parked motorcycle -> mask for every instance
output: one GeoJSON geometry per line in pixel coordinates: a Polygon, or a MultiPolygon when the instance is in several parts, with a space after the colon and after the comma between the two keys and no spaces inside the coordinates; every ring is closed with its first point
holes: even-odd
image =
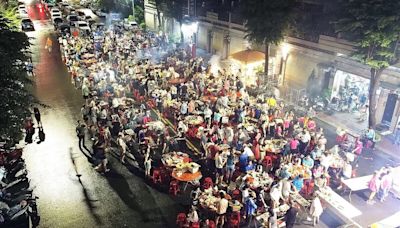
{"type": "Polygon", "coordinates": [[[33,227],[35,227],[39,224],[40,218],[38,213],[36,199],[39,198],[32,196],[28,198],[21,201],[15,205],[11,206],[4,202],[0,202],[0,227],[9,227],[17,225],[19,223],[28,222],[25,220],[30,219],[33,227]]]}

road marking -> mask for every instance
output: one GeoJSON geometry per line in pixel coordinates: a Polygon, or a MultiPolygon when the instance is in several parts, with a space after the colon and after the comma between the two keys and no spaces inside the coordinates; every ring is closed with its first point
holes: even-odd
{"type": "MultiPolygon", "coordinates": [[[[171,123],[169,119],[163,117],[161,113],[153,108],[150,109],[154,112],[155,112],[164,124],[167,124],[176,136],[177,132],[174,127],[174,124],[171,123]]],[[[191,149],[197,155],[201,155],[202,153],[195,147],[191,141],[190,141],[185,137],[186,142],[190,150],[191,149]]]]}

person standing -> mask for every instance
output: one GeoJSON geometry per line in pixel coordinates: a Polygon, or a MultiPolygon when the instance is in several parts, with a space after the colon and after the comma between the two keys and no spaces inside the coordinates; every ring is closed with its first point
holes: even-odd
{"type": "Polygon", "coordinates": [[[25,141],[27,144],[32,143],[32,138],[35,132],[34,124],[31,117],[27,117],[24,123],[24,127],[26,132],[25,139],[25,141]]]}
{"type": "Polygon", "coordinates": [[[95,170],[103,174],[108,172],[109,170],[107,167],[107,166],[108,161],[106,155],[106,150],[104,140],[100,137],[96,137],[96,142],[95,140],[93,147],[96,160],[97,158],[98,164],[95,168],[95,170]]]}
{"type": "Polygon", "coordinates": [[[378,171],[375,171],[375,172],[372,177],[368,184],[368,188],[369,188],[371,192],[369,197],[367,201],[367,204],[371,204],[371,206],[374,202],[373,200],[377,192],[379,191],[381,178],[378,171]]]}
{"type": "Polygon", "coordinates": [[[268,219],[269,228],[278,228],[278,225],[277,214],[275,210],[271,208],[269,208],[268,211],[270,215],[268,219]]]}
{"type": "Polygon", "coordinates": [[[229,185],[232,179],[233,174],[235,170],[235,165],[236,161],[235,160],[235,156],[233,150],[231,150],[228,155],[227,157],[226,164],[226,180],[229,185]]]}
{"type": "Polygon", "coordinates": [[[219,150],[215,156],[215,160],[216,174],[216,184],[221,184],[223,180],[224,174],[224,168],[226,161],[224,157],[224,156],[223,152],[219,152],[219,150]]]}
{"type": "Polygon", "coordinates": [[[151,170],[152,166],[151,167],[152,159],[148,156],[146,156],[146,158],[144,162],[145,171],[145,175],[146,177],[150,177],[151,170]]]}
{"type": "Polygon", "coordinates": [[[52,45],[53,43],[50,37],[48,37],[46,41],[45,49],[47,49],[49,53],[52,51],[52,45]]]}
{"type": "Polygon", "coordinates": [[[86,103],[87,106],[88,103],[88,99],[90,94],[90,90],[87,84],[85,83],[83,83],[81,88],[82,92],[82,95],[86,103]]]}
{"type": "Polygon", "coordinates": [[[225,218],[228,207],[228,201],[225,197],[225,196],[224,192],[220,192],[219,195],[219,199],[220,199],[217,206],[217,210],[216,227],[222,227],[224,226],[225,218]]]}
{"type": "Polygon", "coordinates": [[[79,140],[79,144],[78,144],[81,151],[83,151],[83,148],[89,152],[91,151],[85,146],[85,138],[86,128],[85,124],[81,124],[79,120],[78,122],[78,126],[76,128],[76,132],[79,140]]]}
{"type": "Polygon", "coordinates": [[[41,114],[38,108],[36,107],[33,108],[35,118],[37,122],[39,127],[42,125],[41,122],[41,114]]]}
{"type": "Polygon", "coordinates": [[[393,185],[393,179],[390,168],[383,174],[381,185],[381,187],[379,191],[379,196],[380,202],[381,202],[385,201],[387,197],[389,192],[391,189],[393,185]]]}
{"type": "Polygon", "coordinates": [[[121,163],[125,164],[125,159],[127,148],[127,146],[125,142],[123,133],[120,133],[118,134],[117,143],[119,147],[120,153],[120,159],[121,163]]]}
{"type": "MultiPolygon", "coordinates": [[[[254,193],[249,197],[248,197],[245,203],[245,208],[247,224],[247,227],[250,227],[250,225],[253,220],[254,213],[256,212],[257,208],[257,206],[255,202],[255,193],[254,193]]],[[[254,224],[254,227],[256,227],[256,224],[254,224]]]]}
{"type": "Polygon", "coordinates": [[[299,210],[297,205],[291,201],[289,210],[286,212],[285,217],[286,228],[293,228],[295,224],[297,216],[299,210]]]}
{"type": "Polygon", "coordinates": [[[319,195],[315,195],[315,196],[312,201],[310,208],[310,215],[312,216],[313,222],[313,226],[314,226],[319,223],[319,221],[320,217],[323,212],[323,208],[320,200],[318,196],[319,195]]]}

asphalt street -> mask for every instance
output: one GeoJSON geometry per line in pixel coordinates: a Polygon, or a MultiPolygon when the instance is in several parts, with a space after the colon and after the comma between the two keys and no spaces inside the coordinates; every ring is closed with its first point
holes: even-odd
{"type": "Polygon", "coordinates": [[[27,146],[24,152],[24,156],[31,181],[31,186],[35,186],[34,192],[39,197],[38,205],[41,218],[40,227],[80,227],[84,228],[95,227],[173,227],[177,213],[180,208],[167,194],[161,193],[146,184],[141,176],[134,175],[114,157],[110,158],[111,171],[105,176],[97,173],[79,149],[75,129],[76,123],[80,116],[80,108],[84,102],[79,91],[75,89],[71,83],[70,76],[61,59],[56,39],[51,22],[33,6],[29,11],[30,16],[34,22],[36,31],[28,34],[32,39],[33,60],[36,67],[36,73],[33,90],[39,101],[48,106],[47,108],[41,108],[43,126],[46,136],[46,140],[40,144],[34,143],[27,146]],[[47,37],[51,37],[54,43],[52,53],[44,49],[47,37]],[[77,173],[82,174],[79,179],[77,173]]]}

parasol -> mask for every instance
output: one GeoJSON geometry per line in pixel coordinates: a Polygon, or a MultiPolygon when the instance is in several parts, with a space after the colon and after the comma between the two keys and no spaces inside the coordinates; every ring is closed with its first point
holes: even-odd
{"type": "Polygon", "coordinates": [[[263,61],[265,60],[265,55],[263,52],[252,50],[245,50],[243,51],[237,52],[231,55],[231,58],[238,61],[243,62],[241,63],[248,64],[263,61]]]}

